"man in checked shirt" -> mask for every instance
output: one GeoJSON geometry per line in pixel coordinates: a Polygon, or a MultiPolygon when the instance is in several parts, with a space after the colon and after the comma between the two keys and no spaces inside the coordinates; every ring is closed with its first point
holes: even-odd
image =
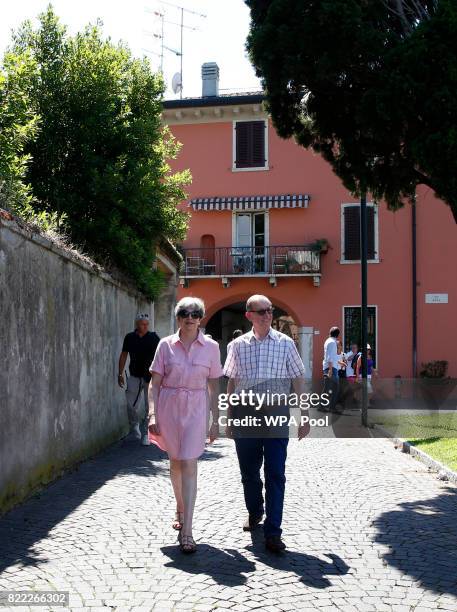
{"type": "MultiPolygon", "coordinates": [[[[229,378],[227,390],[229,394],[251,389],[258,393],[274,392],[290,394],[291,385],[298,396],[305,392],[304,367],[294,343],[290,337],[272,328],[273,308],[269,299],[262,295],[253,295],[246,302],[246,318],[252,323],[252,330],[230,342],[223,374],[229,378]]],[[[285,487],[285,468],[288,440],[288,427],[271,428],[264,424],[255,432],[255,427],[247,428],[248,438],[241,429],[227,427],[227,437],[234,437],[248,515],[243,530],[250,531],[259,524],[265,511],[264,531],[266,548],[276,554],[287,548],[281,538],[281,527],[285,487]],[[265,505],[263,494],[263,484],[259,473],[264,462],[265,490],[265,505]]],[[[271,405],[265,409],[268,414],[284,414],[284,408],[288,414],[288,407],[271,405]]],[[[310,428],[308,423],[299,427],[297,438],[302,439],[309,433],[310,428]]],[[[258,417],[266,412],[251,406],[250,414],[258,417]]],[[[236,409],[232,405],[229,410],[228,418],[233,417],[236,409]]]]}

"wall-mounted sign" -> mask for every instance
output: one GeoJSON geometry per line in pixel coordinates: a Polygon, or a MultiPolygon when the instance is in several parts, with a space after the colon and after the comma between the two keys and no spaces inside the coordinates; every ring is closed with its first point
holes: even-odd
{"type": "Polygon", "coordinates": [[[436,294],[425,294],[425,303],[432,304],[443,303],[447,304],[448,302],[448,294],[446,293],[438,293],[436,294]]]}

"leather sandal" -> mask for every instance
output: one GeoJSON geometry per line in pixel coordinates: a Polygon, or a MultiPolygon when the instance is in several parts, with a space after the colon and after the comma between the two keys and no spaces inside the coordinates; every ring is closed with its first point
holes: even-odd
{"type": "Polygon", "coordinates": [[[182,512],[176,511],[174,520],[172,523],[172,528],[175,530],[179,531],[182,529],[183,525],[183,514],[182,512]]]}
{"type": "Polygon", "coordinates": [[[178,538],[181,552],[188,554],[195,553],[197,549],[197,546],[192,536],[188,535],[184,535],[180,531],[178,538]]]}

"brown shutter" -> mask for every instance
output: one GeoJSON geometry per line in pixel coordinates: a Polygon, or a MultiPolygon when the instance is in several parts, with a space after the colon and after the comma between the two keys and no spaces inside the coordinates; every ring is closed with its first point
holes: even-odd
{"type": "Polygon", "coordinates": [[[367,206],[367,239],[368,243],[367,248],[368,252],[367,259],[375,259],[377,255],[375,251],[375,212],[373,206],[367,206]]]}
{"type": "Polygon", "coordinates": [[[236,125],[236,167],[239,168],[249,167],[249,138],[250,124],[247,122],[237,122],[236,125]]]}
{"type": "Polygon", "coordinates": [[[236,132],[236,158],[235,165],[237,168],[260,167],[265,167],[265,121],[254,121],[252,122],[237,122],[235,126],[236,132]]]}
{"type": "MultiPolygon", "coordinates": [[[[361,260],[360,221],[360,207],[357,205],[344,207],[344,244],[345,246],[344,259],[349,260],[361,260]]],[[[367,256],[368,260],[376,259],[377,255],[375,248],[375,211],[373,206],[367,206],[367,256]]]]}
{"type": "Polygon", "coordinates": [[[265,167],[265,123],[262,121],[251,122],[252,128],[252,167],[265,167]]]}
{"type": "Polygon", "coordinates": [[[345,206],[344,211],[344,260],[360,260],[361,249],[360,240],[360,210],[359,206],[356,205],[352,206],[345,206]]]}

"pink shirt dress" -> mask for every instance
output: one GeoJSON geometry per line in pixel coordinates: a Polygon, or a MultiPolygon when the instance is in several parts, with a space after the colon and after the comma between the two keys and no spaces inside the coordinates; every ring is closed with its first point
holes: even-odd
{"type": "Polygon", "coordinates": [[[222,376],[219,345],[200,331],[187,353],[180,339],[179,332],[162,339],[159,344],[149,372],[161,374],[162,378],[156,409],[156,418],[160,431],[159,435],[149,433],[149,440],[168,453],[171,459],[196,459],[203,453],[207,436],[208,416],[208,399],[207,386],[209,378],[214,379],[222,376]]]}

